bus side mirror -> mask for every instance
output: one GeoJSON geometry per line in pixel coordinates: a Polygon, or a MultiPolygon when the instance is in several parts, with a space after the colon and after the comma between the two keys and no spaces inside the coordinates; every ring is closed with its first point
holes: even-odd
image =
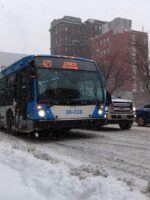
{"type": "Polygon", "coordinates": [[[33,79],[36,77],[36,66],[33,60],[31,62],[30,60],[29,67],[29,76],[32,80],[33,79]]]}
{"type": "Polygon", "coordinates": [[[111,95],[107,90],[106,93],[106,106],[108,106],[112,103],[112,99],[111,95]]]}

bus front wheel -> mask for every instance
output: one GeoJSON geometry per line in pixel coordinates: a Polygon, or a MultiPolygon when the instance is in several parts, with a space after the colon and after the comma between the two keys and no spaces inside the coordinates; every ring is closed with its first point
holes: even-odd
{"type": "Polygon", "coordinates": [[[7,111],[6,119],[6,123],[7,129],[10,134],[14,134],[14,119],[13,114],[11,110],[7,111]]]}

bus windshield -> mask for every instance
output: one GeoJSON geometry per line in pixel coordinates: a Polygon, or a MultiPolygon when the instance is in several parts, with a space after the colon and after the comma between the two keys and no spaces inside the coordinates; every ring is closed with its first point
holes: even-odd
{"type": "Polygon", "coordinates": [[[62,105],[66,105],[71,104],[75,105],[88,104],[93,104],[103,102],[103,92],[101,83],[99,75],[97,71],[72,70],[56,69],[51,69],[37,67],[38,87],[38,99],[39,103],[46,103],[62,105]]]}

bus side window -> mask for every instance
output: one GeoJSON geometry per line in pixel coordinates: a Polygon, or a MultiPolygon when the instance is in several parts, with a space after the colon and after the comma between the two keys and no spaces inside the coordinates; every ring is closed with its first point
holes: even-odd
{"type": "Polygon", "coordinates": [[[16,80],[16,74],[12,74],[6,78],[6,90],[5,94],[6,102],[5,101],[6,105],[12,105],[14,100],[15,94],[16,80]]]}
{"type": "Polygon", "coordinates": [[[36,78],[36,66],[33,60],[29,62],[29,75],[30,79],[32,79],[36,78]]]}
{"type": "Polygon", "coordinates": [[[17,107],[19,110],[20,114],[21,114],[25,113],[26,109],[27,99],[27,81],[28,83],[27,74],[27,70],[26,69],[19,71],[17,74],[17,78],[16,93],[16,97],[17,107]]]}
{"type": "Polygon", "coordinates": [[[17,87],[16,94],[18,101],[23,101],[27,100],[27,85],[28,81],[27,76],[27,70],[23,70],[19,72],[18,71],[17,78],[17,87]]]}
{"type": "Polygon", "coordinates": [[[34,80],[29,78],[28,83],[28,99],[29,101],[33,101],[34,99],[34,80]]]}
{"type": "Polygon", "coordinates": [[[34,100],[34,78],[36,78],[36,69],[34,65],[34,62],[30,62],[28,67],[27,70],[27,77],[28,81],[27,82],[28,92],[27,97],[28,95],[28,101],[30,101],[30,102],[34,100]]]}
{"type": "Polygon", "coordinates": [[[0,80],[0,106],[5,106],[5,79],[4,78],[0,80]]]}

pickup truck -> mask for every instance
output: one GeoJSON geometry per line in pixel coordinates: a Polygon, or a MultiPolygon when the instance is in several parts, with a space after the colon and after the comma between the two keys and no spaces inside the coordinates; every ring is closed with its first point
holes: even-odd
{"type": "Polygon", "coordinates": [[[112,97],[110,105],[106,108],[106,120],[107,124],[118,124],[121,129],[130,129],[132,127],[134,120],[135,112],[135,108],[132,101],[118,98],[112,97]]]}

